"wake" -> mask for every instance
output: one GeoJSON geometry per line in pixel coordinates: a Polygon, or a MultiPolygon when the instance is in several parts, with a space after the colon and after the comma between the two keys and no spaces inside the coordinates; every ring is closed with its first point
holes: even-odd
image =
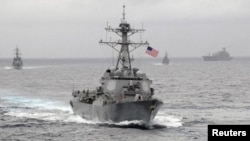
{"type": "MultiPolygon", "coordinates": [[[[38,69],[52,67],[50,66],[26,66],[21,69],[27,70],[32,69],[38,69]]],[[[15,69],[11,66],[4,66],[3,69],[6,70],[13,70],[15,69]]]]}

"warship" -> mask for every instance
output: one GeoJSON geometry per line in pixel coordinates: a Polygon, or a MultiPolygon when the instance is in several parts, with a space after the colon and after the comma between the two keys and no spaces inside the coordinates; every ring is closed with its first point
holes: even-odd
{"type": "Polygon", "coordinates": [[[164,58],[163,56],[162,64],[169,64],[169,60],[167,52],[166,51],[164,58]]]}
{"type": "Polygon", "coordinates": [[[150,44],[146,41],[137,42],[133,42],[128,38],[132,35],[136,33],[146,31],[142,28],[138,29],[131,28],[130,24],[126,22],[125,17],[125,6],[123,6],[123,10],[121,22],[118,28],[112,28],[108,26],[104,29],[108,32],[113,32],[121,37],[121,40],[115,41],[106,41],[100,40],[99,43],[104,44],[109,46],[118,52],[118,56],[116,64],[114,67],[111,67],[106,70],[100,80],[100,86],[93,90],[73,90],[71,99],[70,104],[74,114],[79,115],[85,119],[95,119],[102,122],[111,122],[115,123],[125,121],[138,121],[146,124],[147,126],[153,120],[161,106],[163,105],[163,101],[154,98],[154,88],[151,87],[152,81],[141,71],[138,68],[132,67],[131,58],[130,56],[131,52],[141,46],[146,46],[150,44]],[[114,48],[118,45],[120,49],[114,48]]]}
{"type": "Polygon", "coordinates": [[[206,61],[228,61],[232,60],[232,58],[228,52],[227,52],[225,48],[223,48],[223,50],[212,54],[212,55],[203,56],[203,60],[206,61]]]}
{"type": "Polygon", "coordinates": [[[18,47],[16,47],[15,52],[15,56],[12,63],[12,67],[15,69],[22,69],[23,67],[23,61],[22,61],[18,47]]]}

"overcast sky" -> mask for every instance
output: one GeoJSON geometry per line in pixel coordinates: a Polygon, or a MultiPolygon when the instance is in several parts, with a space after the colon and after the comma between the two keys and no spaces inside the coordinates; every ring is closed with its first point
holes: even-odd
{"type": "MultiPolygon", "coordinates": [[[[250,0],[0,0],[0,58],[12,58],[14,50],[17,44],[22,53],[23,58],[93,58],[112,57],[112,50],[107,46],[98,44],[100,39],[105,40],[106,36],[105,28],[108,24],[112,27],[118,27],[122,17],[122,5],[126,4],[126,20],[133,28],[141,28],[143,22],[143,26],[146,31],[142,35],[142,39],[148,41],[152,47],[160,51],[159,57],[162,57],[167,50],[170,57],[199,57],[220,50],[225,46],[232,56],[250,56],[250,0]]],[[[143,47],[133,52],[134,56],[139,57],[151,57],[144,53],[147,48],[143,47]]],[[[108,32],[108,39],[117,39],[119,38],[108,32]]],[[[130,40],[139,41],[141,35],[136,35],[130,40]]]]}

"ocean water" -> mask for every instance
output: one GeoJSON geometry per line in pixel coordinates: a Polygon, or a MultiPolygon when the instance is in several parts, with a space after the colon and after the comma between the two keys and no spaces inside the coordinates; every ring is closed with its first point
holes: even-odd
{"type": "Polygon", "coordinates": [[[137,121],[115,123],[86,120],[72,113],[69,103],[71,96],[72,89],[95,89],[99,84],[99,80],[103,73],[113,62],[109,59],[24,59],[24,69],[20,70],[11,69],[11,59],[0,59],[0,139],[4,141],[65,141],[97,141],[116,140],[126,141],[130,140],[137,141],[167,141],[207,141],[207,125],[212,124],[250,124],[250,58],[235,58],[234,60],[226,62],[205,62],[200,58],[193,58],[171,59],[169,65],[163,65],[159,59],[135,59],[132,66],[137,67],[149,77],[153,82],[152,87],[155,88],[155,97],[162,99],[165,103],[149,127],[146,127],[137,121]]]}

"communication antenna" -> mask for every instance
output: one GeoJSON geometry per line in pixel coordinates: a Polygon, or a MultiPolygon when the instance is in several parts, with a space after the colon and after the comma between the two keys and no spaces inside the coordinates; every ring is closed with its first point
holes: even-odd
{"type": "Polygon", "coordinates": [[[114,50],[112,50],[112,64],[114,67],[114,50]]]}
{"type": "MultiPolygon", "coordinates": [[[[106,32],[106,42],[107,40],[107,30],[106,32]]],[[[108,21],[107,23],[107,29],[108,27],[108,21]]]]}
{"type": "Polygon", "coordinates": [[[123,21],[125,21],[125,5],[123,5],[123,21]]]}
{"type": "MultiPolygon", "coordinates": [[[[140,31],[140,42],[142,42],[142,31],[140,31]]],[[[140,29],[143,29],[143,21],[142,24],[142,28],[140,29]]]]}

